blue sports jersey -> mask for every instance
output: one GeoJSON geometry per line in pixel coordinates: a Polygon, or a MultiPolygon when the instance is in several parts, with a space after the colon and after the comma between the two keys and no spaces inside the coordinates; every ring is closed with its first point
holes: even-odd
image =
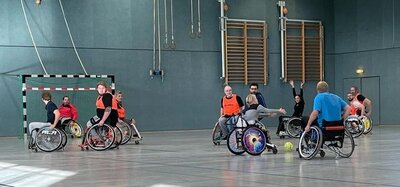
{"type": "Polygon", "coordinates": [[[317,94],[317,95],[314,99],[313,111],[314,110],[315,110],[319,111],[317,121],[320,127],[321,125],[322,127],[322,122],[323,120],[328,121],[336,121],[341,120],[341,116],[342,112],[346,108],[347,104],[346,103],[343,99],[336,95],[331,93],[325,92],[317,94]]]}

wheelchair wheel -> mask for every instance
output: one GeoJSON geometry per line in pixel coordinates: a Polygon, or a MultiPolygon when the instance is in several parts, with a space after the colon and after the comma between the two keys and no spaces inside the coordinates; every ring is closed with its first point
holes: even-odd
{"type": "Polygon", "coordinates": [[[234,154],[239,155],[244,153],[245,151],[243,147],[241,139],[242,139],[243,131],[244,130],[240,128],[236,128],[228,135],[227,144],[229,151],[233,153],[234,154]]]}
{"type": "MultiPolygon", "coordinates": [[[[32,135],[30,135],[29,138],[28,149],[32,149],[32,151],[37,152],[37,147],[32,137],[32,135]]],[[[37,129],[36,130],[37,132],[37,129]]]]}
{"type": "Polygon", "coordinates": [[[66,132],[62,129],[58,129],[60,132],[62,136],[62,142],[59,148],[57,149],[64,149],[67,143],[68,136],[67,136],[66,132]]]}
{"type": "Polygon", "coordinates": [[[351,156],[354,150],[355,146],[354,140],[350,133],[346,128],[344,134],[343,142],[340,142],[341,144],[342,145],[337,148],[335,148],[337,153],[338,154],[342,157],[345,158],[347,158],[351,156]]]}
{"type": "Polygon", "coordinates": [[[120,145],[121,145],[123,138],[122,130],[117,126],[115,128],[114,126],[115,138],[114,143],[111,145],[110,149],[118,148],[119,146],[120,145]]]}
{"type": "Polygon", "coordinates": [[[222,136],[222,131],[218,122],[214,125],[214,127],[212,133],[212,141],[214,145],[220,145],[221,140],[220,140],[222,136]]]}
{"type": "Polygon", "coordinates": [[[361,120],[359,120],[357,116],[351,115],[353,116],[349,116],[344,123],[345,123],[345,127],[350,133],[353,137],[354,138],[356,138],[363,134],[364,130],[364,126],[361,120]]]}
{"type": "Polygon", "coordinates": [[[50,127],[44,127],[39,129],[37,134],[36,137],[36,146],[41,150],[47,152],[51,152],[56,150],[61,146],[63,138],[62,136],[63,136],[59,129],[55,128],[51,129],[50,127]]]}
{"type": "Polygon", "coordinates": [[[81,126],[76,122],[75,121],[71,121],[69,124],[69,129],[73,137],[78,138],[80,138],[82,135],[83,130],[81,126]]]}
{"type": "Polygon", "coordinates": [[[249,127],[245,129],[242,136],[242,142],[244,149],[248,154],[253,155],[260,155],[266,148],[266,137],[263,131],[256,127],[249,127]]]}
{"type": "Polygon", "coordinates": [[[373,127],[372,122],[372,121],[369,117],[365,116],[362,118],[362,120],[364,127],[364,132],[362,133],[367,134],[371,132],[373,127]]]}
{"type": "Polygon", "coordinates": [[[302,131],[301,126],[302,128],[302,119],[300,118],[291,118],[286,124],[286,130],[289,136],[293,138],[300,138],[301,133],[302,131]]]}
{"type": "Polygon", "coordinates": [[[314,157],[318,154],[322,144],[322,132],[318,127],[312,126],[309,132],[305,133],[303,132],[300,138],[298,145],[298,150],[299,156],[303,158],[308,160],[314,157]]]}
{"type": "Polygon", "coordinates": [[[123,122],[121,123],[117,123],[117,127],[121,129],[122,133],[122,138],[121,145],[123,145],[130,141],[132,137],[132,131],[130,125],[126,124],[128,123],[123,122]]]}
{"type": "Polygon", "coordinates": [[[107,149],[112,146],[115,140],[115,132],[113,128],[110,125],[104,124],[100,127],[98,124],[91,126],[88,130],[86,134],[86,142],[89,147],[97,151],[102,151],[107,149]]]}

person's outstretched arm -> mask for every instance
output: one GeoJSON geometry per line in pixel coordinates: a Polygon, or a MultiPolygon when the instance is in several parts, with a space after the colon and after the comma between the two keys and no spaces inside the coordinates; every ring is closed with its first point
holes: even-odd
{"type": "Polygon", "coordinates": [[[292,93],[294,98],[296,95],[296,93],[294,85],[294,81],[293,80],[289,80],[291,81],[289,82],[292,88],[292,93]]]}
{"type": "Polygon", "coordinates": [[[304,82],[301,82],[300,89],[300,96],[302,100],[303,98],[303,88],[304,82]]]}

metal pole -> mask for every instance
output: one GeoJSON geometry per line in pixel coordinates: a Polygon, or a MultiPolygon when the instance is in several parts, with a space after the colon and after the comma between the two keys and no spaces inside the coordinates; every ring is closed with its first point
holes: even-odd
{"type": "Polygon", "coordinates": [[[224,33],[226,28],[225,27],[225,21],[224,8],[224,4],[225,0],[219,0],[220,4],[220,28],[221,46],[221,56],[222,74],[221,79],[225,78],[225,47],[224,42],[225,44],[224,33]]]}
{"type": "Polygon", "coordinates": [[[176,47],[174,36],[174,19],[173,14],[174,16],[173,9],[173,0],[171,0],[170,10],[171,24],[171,42],[170,47],[171,49],[175,49],[176,47]]]}
{"type": "Polygon", "coordinates": [[[164,19],[165,25],[164,24],[165,28],[165,39],[164,48],[168,48],[169,47],[168,42],[168,24],[167,15],[168,17],[167,10],[167,0],[164,0],[164,15],[165,15],[164,19]]]}
{"type": "Polygon", "coordinates": [[[284,42],[285,22],[284,24],[285,18],[283,13],[283,9],[285,5],[285,1],[280,1],[279,0],[278,5],[280,8],[280,18],[279,16],[280,22],[280,30],[281,48],[281,78],[283,81],[286,77],[285,76],[285,63],[284,56],[285,58],[284,42]]]}

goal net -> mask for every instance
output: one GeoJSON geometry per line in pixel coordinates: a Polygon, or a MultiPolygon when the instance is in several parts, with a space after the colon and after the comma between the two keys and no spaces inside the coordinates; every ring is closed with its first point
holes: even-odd
{"type": "Polygon", "coordinates": [[[78,111],[78,122],[83,128],[90,118],[96,114],[95,101],[98,95],[96,88],[96,86],[99,81],[103,81],[110,85],[113,94],[115,89],[115,79],[113,75],[22,75],[22,82],[23,124],[23,131],[25,139],[29,133],[28,130],[28,124],[31,122],[46,122],[47,116],[44,103],[42,102],[41,95],[43,91],[47,91],[51,93],[53,102],[59,107],[64,96],[69,96],[70,102],[74,104],[78,111]]]}

